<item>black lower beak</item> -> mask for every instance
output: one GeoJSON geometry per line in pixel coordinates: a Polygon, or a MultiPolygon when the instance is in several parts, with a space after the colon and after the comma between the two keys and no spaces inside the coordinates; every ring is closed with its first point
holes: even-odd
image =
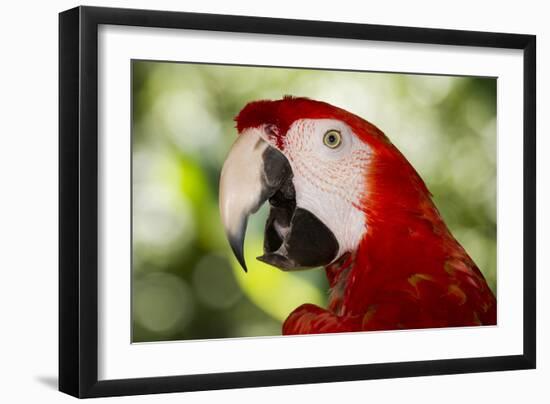
{"type": "Polygon", "coordinates": [[[339,245],[334,235],[327,226],[309,211],[296,207],[294,188],[291,182],[287,182],[269,201],[271,206],[270,213],[265,226],[264,243],[264,254],[256,259],[284,270],[294,270],[327,265],[335,259],[339,249],[339,245]]]}

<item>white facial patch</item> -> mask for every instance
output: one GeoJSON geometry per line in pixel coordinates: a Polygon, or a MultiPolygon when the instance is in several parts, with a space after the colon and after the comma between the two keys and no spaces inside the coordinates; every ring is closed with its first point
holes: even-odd
{"type": "Polygon", "coordinates": [[[290,163],[294,176],[293,181],[296,193],[297,206],[309,211],[324,223],[333,233],[338,241],[340,249],[337,258],[341,257],[344,253],[355,250],[366,231],[366,220],[364,212],[359,208],[367,190],[366,171],[372,153],[367,144],[360,140],[346,124],[339,120],[327,119],[305,119],[294,122],[285,136],[284,153],[290,163]],[[324,135],[331,130],[337,130],[341,135],[341,144],[334,149],[324,143],[324,135]]]}

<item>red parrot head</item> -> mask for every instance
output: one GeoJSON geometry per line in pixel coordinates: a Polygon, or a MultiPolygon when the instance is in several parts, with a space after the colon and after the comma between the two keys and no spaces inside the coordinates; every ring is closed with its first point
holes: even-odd
{"type": "Polygon", "coordinates": [[[280,100],[252,102],[245,106],[235,119],[239,134],[223,166],[220,183],[220,208],[222,220],[233,251],[245,270],[243,246],[248,216],[257,211],[262,204],[269,200],[270,212],[265,229],[264,254],[258,259],[284,270],[290,270],[330,265],[348,253],[354,252],[368,233],[381,222],[398,221],[404,212],[422,215],[426,207],[432,208],[429,192],[416,172],[403,156],[378,128],[356,115],[327,103],[304,98],[286,97],[280,100]]]}

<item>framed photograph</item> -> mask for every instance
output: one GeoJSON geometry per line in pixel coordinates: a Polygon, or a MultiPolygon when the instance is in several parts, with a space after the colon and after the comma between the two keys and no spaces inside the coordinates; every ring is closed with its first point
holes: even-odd
{"type": "Polygon", "coordinates": [[[79,7],[59,14],[60,257],[59,390],[77,397],[94,397],[535,368],[535,36],[526,35],[158,11],[79,7]]]}

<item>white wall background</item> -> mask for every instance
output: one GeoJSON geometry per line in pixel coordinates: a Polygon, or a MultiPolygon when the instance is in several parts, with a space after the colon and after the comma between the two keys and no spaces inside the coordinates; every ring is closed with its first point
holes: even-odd
{"type": "MultiPolygon", "coordinates": [[[[8,403],[31,402],[49,403],[68,402],[70,397],[57,392],[57,52],[57,13],[79,3],[64,0],[54,3],[33,1],[4,3],[0,28],[1,59],[0,64],[0,124],[2,140],[0,150],[0,401],[8,403]]],[[[307,400],[326,402],[345,400],[375,403],[407,401],[413,403],[518,402],[545,403],[550,401],[550,324],[548,313],[550,305],[550,274],[544,269],[550,262],[549,248],[550,236],[545,229],[549,223],[550,190],[545,179],[550,167],[550,161],[544,154],[550,147],[550,121],[547,112],[550,107],[549,83],[550,57],[550,33],[545,2],[528,0],[506,3],[499,1],[484,2],[465,0],[459,2],[388,0],[381,2],[342,0],[331,2],[233,0],[229,1],[199,0],[175,1],[159,0],[155,2],[110,0],[106,1],[90,1],[88,5],[160,9],[369,23],[525,33],[537,34],[538,44],[538,179],[538,370],[311,385],[119,398],[108,400],[133,403],[170,402],[207,403],[212,402],[303,402],[307,400]]],[[[518,154],[518,168],[522,159],[518,154]]]]}

